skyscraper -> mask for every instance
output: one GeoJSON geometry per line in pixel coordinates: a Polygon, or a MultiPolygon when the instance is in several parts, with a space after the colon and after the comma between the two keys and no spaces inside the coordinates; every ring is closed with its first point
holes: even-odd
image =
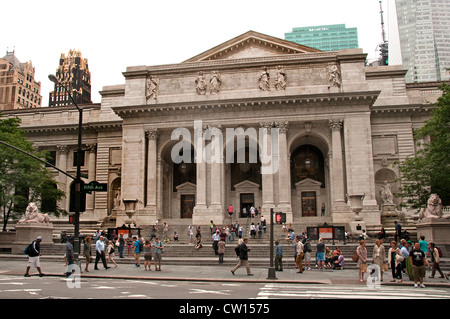
{"type": "Polygon", "coordinates": [[[398,27],[403,65],[408,71],[406,75],[406,82],[417,82],[440,81],[450,80],[450,72],[446,69],[450,68],[450,39],[449,35],[450,25],[450,1],[446,0],[396,0],[396,6],[398,27]]]}
{"type": "Polygon", "coordinates": [[[0,110],[6,110],[41,107],[42,97],[40,94],[41,86],[41,82],[35,82],[35,69],[31,62],[21,63],[15,55],[15,51],[7,51],[7,55],[0,59],[0,110]]]}
{"type": "Polygon", "coordinates": [[[90,73],[88,65],[88,60],[83,58],[80,51],[70,50],[67,56],[62,52],[59,65],[57,69],[56,74],[59,83],[54,85],[54,91],[49,93],[49,106],[56,106],[73,105],[73,101],[67,93],[64,87],[69,91],[77,104],[81,104],[92,103],[91,98],[91,90],[90,73]]]}
{"type": "Polygon", "coordinates": [[[300,44],[318,49],[324,51],[337,51],[341,49],[359,48],[358,39],[357,28],[346,28],[344,24],[337,24],[335,25],[327,25],[293,28],[292,32],[288,33],[285,33],[285,40],[291,41],[300,44]]]}

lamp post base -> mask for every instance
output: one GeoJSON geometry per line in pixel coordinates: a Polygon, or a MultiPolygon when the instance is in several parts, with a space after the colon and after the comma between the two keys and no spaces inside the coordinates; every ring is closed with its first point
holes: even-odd
{"type": "Polygon", "coordinates": [[[277,279],[276,274],[275,268],[273,267],[269,267],[268,270],[268,275],[267,279],[269,279],[273,280],[277,279]]]}

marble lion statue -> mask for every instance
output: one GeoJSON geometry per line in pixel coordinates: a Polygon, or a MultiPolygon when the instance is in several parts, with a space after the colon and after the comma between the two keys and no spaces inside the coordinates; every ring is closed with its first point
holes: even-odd
{"type": "Polygon", "coordinates": [[[48,214],[39,213],[38,209],[35,203],[31,202],[30,202],[27,207],[25,213],[23,217],[19,222],[22,223],[47,223],[47,225],[50,221],[48,214]]]}
{"type": "Polygon", "coordinates": [[[436,194],[431,194],[430,198],[428,200],[427,204],[427,208],[422,208],[419,214],[419,220],[423,219],[424,218],[442,218],[443,214],[442,209],[442,201],[438,195],[436,194]]]}

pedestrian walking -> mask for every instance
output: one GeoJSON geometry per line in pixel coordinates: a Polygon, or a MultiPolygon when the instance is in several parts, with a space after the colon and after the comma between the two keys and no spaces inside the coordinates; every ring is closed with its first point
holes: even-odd
{"type": "Polygon", "coordinates": [[[429,245],[429,249],[432,263],[432,272],[429,278],[434,278],[436,271],[438,271],[439,272],[441,276],[438,278],[445,278],[445,276],[440,268],[439,264],[440,262],[440,256],[439,251],[435,244],[436,243],[431,242],[429,245]]]}
{"type": "Polygon", "coordinates": [[[136,267],[140,267],[140,255],[142,251],[143,243],[141,244],[140,240],[138,238],[134,237],[133,236],[134,241],[133,245],[134,251],[135,265],[136,267]]]}
{"type": "Polygon", "coordinates": [[[386,259],[385,248],[382,244],[382,240],[375,240],[375,245],[373,249],[372,262],[377,265],[379,266],[381,275],[380,280],[383,281],[383,277],[385,261],[386,259]]]}
{"type": "Polygon", "coordinates": [[[122,233],[121,235],[120,233],[118,240],[119,244],[118,249],[119,254],[119,258],[125,258],[123,257],[123,253],[125,246],[125,240],[122,233]]]}
{"type": "Polygon", "coordinates": [[[275,241],[276,248],[275,255],[275,271],[283,271],[283,253],[281,243],[280,245],[279,241],[275,241]]]}
{"type": "Polygon", "coordinates": [[[164,241],[169,238],[167,236],[169,229],[169,227],[167,223],[165,222],[164,222],[162,231],[163,235],[163,236],[162,240],[164,241]]]}
{"type": "Polygon", "coordinates": [[[218,251],[219,259],[219,263],[223,263],[223,260],[225,252],[226,244],[224,239],[221,239],[218,244],[218,251]]]}
{"type": "Polygon", "coordinates": [[[213,243],[213,249],[216,256],[219,254],[218,251],[218,245],[220,238],[220,232],[219,230],[215,230],[217,231],[212,235],[213,243]]]}
{"type": "Polygon", "coordinates": [[[359,270],[359,278],[360,282],[365,282],[364,275],[364,274],[367,270],[367,249],[365,246],[365,240],[361,240],[358,247],[356,251],[358,256],[358,261],[357,266],[359,270]]]}
{"type": "Polygon", "coordinates": [[[44,275],[41,270],[40,261],[41,252],[40,247],[40,243],[42,242],[43,238],[42,236],[38,236],[36,240],[32,241],[32,243],[28,245],[25,251],[26,253],[29,257],[25,275],[23,276],[26,277],[30,277],[29,272],[31,267],[35,267],[38,271],[40,277],[44,276],[44,275]]]}
{"type": "Polygon", "coordinates": [[[102,263],[105,269],[106,270],[110,268],[111,267],[107,266],[105,254],[105,245],[103,236],[100,235],[97,241],[96,242],[96,254],[95,265],[94,270],[99,270],[98,267],[98,262],[101,258],[102,262],[102,263]]]}
{"type": "Polygon", "coordinates": [[[324,269],[325,259],[325,245],[323,242],[323,238],[320,238],[318,243],[316,247],[317,251],[316,257],[317,256],[318,265],[319,269],[323,270],[324,269]]]}
{"type": "Polygon", "coordinates": [[[420,283],[420,287],[425,289],[425,285],[423,283],[423,279],[425,276],[426,269],[425,268],[425,263],[429,268],[429,264],[426,258],[425,254],[420,248],[420,243],[416,242],[413,249],[411,250],[410,255],[410,259],[413,269],[414,282],[414,286],[415,288],[419,287],[418,280],[420,283]]]}
{"type": "Polygon", "coordinates": [[[296,239],[297,244],[296,245],[296,250],[297,254],[296,263],[298,267],[299,270],[298,273],[302,273],[304,270],[303,264],[304,252],[304,245],[302,241],[300,236],[297,236],[296,239]]]}
{"type": "Polygon", "coordinates": [[[164,245],[163,244],[159,239],[157,236],[155,239],[154,248],[155,246],[155,271],[161,271],[162,255],[164,249],[164,245]]]}
{"type": "Polygon", "coordinates": [[[118,266],[114,259],[115,257],[115,245],[112,241],[108,240],[107,242],[106,255],[107,263],[110,262],[112,262],[115,266],[116,269],[118,266]]]}
{"type": "Polygon", "coordinates": [[[250,276],[254,276],[251,272],[250,267],[248,260],[248,253],[251,249],[251,248],[247,246],[249,239],[246,237],[240,245],[239,248],[239,263],[232,269],[231,270],[232,274],[235,275],[235,271],[242,266],[246,266],[247,275],[250,276]]]}
{"type": "Polygon", "coordinates": [[[91,238],[92,237],[88,236],[84,239],[84,250],[83,254],[85,258],[85,271],[88,272],[89,272],[89,265],[91,261],[92,256],[91,251],[91,238]]]}
{"type": "Polygon", "coordinates": [[[151,271],[152,249],[151,251],[152,245],[152,244],[150,240],[146,240],[143,246],[144,260],[144,267],[146,272],[148,266],[148,270],[151,271]]]}
{"type": "Polygon", "coordinates": [[[310,267],[311,261],[311,255],[312,249],[310,241],[310,238],[306,238],[306,241],[304,245],[304,258],[305,270],[311,270],[311,265],[310,267]]]}
{"type": "Polygon", "coordinates": [[[130,258],[132,257],[133,253],[133,240],[131,236],[130,238],[130,233],[126,240],[127,250],[127,257],[130,258]]]}
{"type": "Polygon", "coordinates": [[[73,246],[74,242],[74,238],[75,237],[71,236],[68,238],[68,242],[66,243],[65,250],[65,254],[67,262],[67,267],[66,272],[65,274],[67,278],[71,275],[73,270],[74,258],[74,250],[73,246]]]}

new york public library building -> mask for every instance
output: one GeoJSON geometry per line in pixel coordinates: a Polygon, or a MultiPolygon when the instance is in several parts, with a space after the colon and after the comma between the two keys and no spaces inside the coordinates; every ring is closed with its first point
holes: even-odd
{"type": "MultiPolygon", "coordinates": [[[[212,219],[217,226],[229,223],[228,208],[231,203],[236,217],[242,217],[243,208],[260,207],[263,215],[269,216],[270,209],[286,213],[287,222],[304,226],[327,224],[350,226],[355,217],[349,198],[353,195],[364,196],[358,222],[378,231],[383,224],[382,207],[386,202],[379,191],[387,187],[394,193],[399,188],[399,171],[391,164],[414,154],[416,150],[413,134],[430,116],[430,105],[440,96],[439,83],[405,84],[405,71],[402,66],[365,67],[366,54],[360,49],[325,52],[259,33],[249,31],[181,63],[151,66],[129,66],[123,73],[125,83],[102,87],[100,104],[83,105],[83,147],[82,174],[88,177],[83,180],[107,184],[107,192],[93,192],[86,197],[86,211],[80,215],[81,228],[102,223],[103,227],[119,227],[131,218],[139,228],[166,221],[169,225],[207,225],[212,219]]],[[[78,111],[72,106],[5,111],[3,117],[19,116],[29,139],[38,147],[50,151],[57,167],[75,175],[77,138],[78,111]]],[[[69,194],[72,184],[71,178],[54,170],[56,184],[69,194]]],[[[69,211],[69,195],[57,205],[69,211]]],[[[389,204],[396,209],[402,200],[394,197],[389,204]]]]}

